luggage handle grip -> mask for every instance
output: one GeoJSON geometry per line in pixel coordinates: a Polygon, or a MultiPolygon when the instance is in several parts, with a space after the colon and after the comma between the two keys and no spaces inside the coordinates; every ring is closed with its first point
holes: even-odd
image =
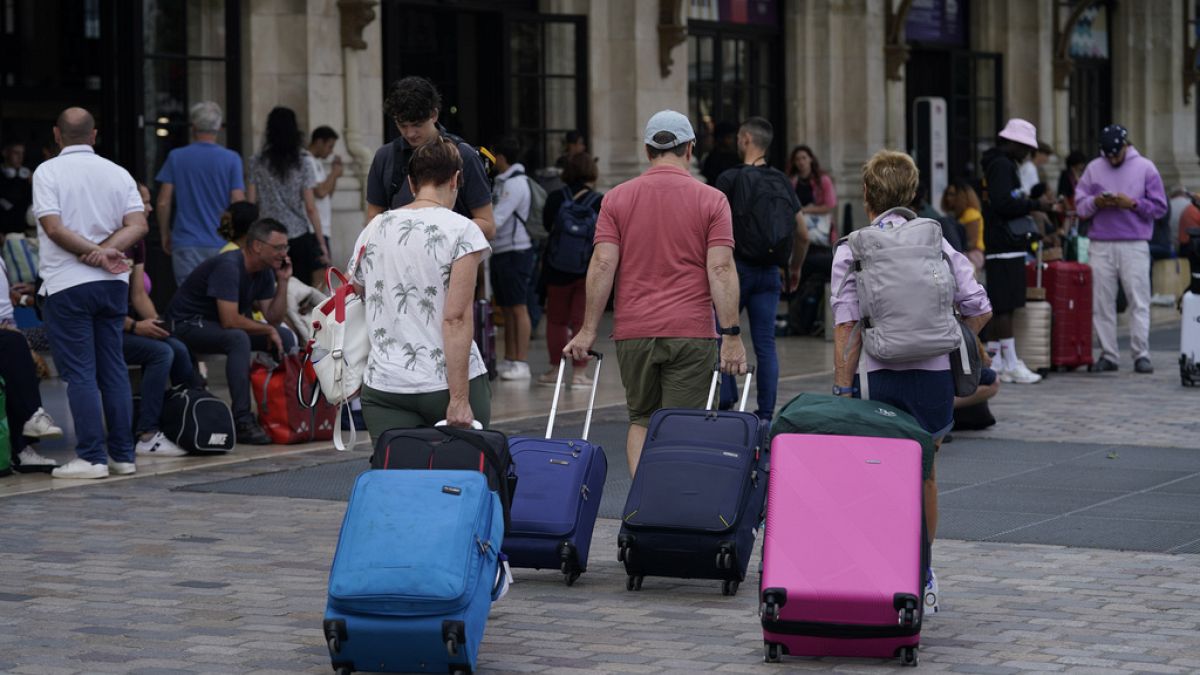
{"type": "MultiPolygon", "coordinates": [[[[714,368],[707,401],[705,406],[705,410],[712,410],[714,401],[716,394],[718,385],[721,379],[720,365],[718,361],[714,368]]],[[[748,365],[739,408],[740,413],[745,411],[752,379],[756,369],[754,365],[748,365]]]]}
{"type": "MultiPolygon", "coordinates": [[[[586,441],[590,430],[602,362],[603,354],[593,350],[588,350],[587,354],[596,359],[596,368],[593,374],[593,380],[581,439],[586,441]]],[[[565,354],[560,361],[552,404],[545,435],[545,439],[551,439],[556,418],[565,371],[566,359],[565,354]]]]}
{"type": "MultiPolygon", "coordinates": [[[[483,424],[477,420],[473,419],[471,424],[471,428],[475,430],[483,430],[483,424]]],[[[445,427],[449,425],[446,419],[443,419],[435,423],[434,427],[445,427]]]]}

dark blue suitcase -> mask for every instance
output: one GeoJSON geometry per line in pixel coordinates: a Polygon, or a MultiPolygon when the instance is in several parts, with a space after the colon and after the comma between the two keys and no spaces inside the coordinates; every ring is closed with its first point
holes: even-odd
{"type": "Polygon", "coordinates": [[[499,553],[503,537],[503,515],[499,498],[489,487],[484,475],[476,471],[446,470],[367,471],[357,478],[345,515],[330,574],[324,632],[334,670],[343,675],[357,671],[473,673],[490,607],[502,587],[499,553]]]}
{"type": "MultiPolygon", "coordinates": [[[[623,520],[618,539],[618,559],[625,564],[628,590],[640,590],[644,576],[723,580],[722,594],[734,595],[744,577],[764,513],[768,476],[766,433],[768,426],[757,415],[743,411],[749,394],[751,377],[749,373],[742,393],[742,411],[662,409],[652,415],[638,467],[623,511],[623,520]]],[[[719,373],[715,373],[707,407],[711,408],[719,373]]]]}
{"type": "Polygon", "coordinates": [[[511,567],[561,570],[568,587],[586,570],[590,545],[607,475],[607,461],[602,447],[587,442],[603,355],[589,352],[598,360],[581,439],[553,439],[552,435],[563,381],[566,359],[561,361],[545,438],[509,438],[509,448],[514,462],[519,468],[521,489],[514,494],[511,512],[511,528],[506,532],[504,550],[511,567]]]}

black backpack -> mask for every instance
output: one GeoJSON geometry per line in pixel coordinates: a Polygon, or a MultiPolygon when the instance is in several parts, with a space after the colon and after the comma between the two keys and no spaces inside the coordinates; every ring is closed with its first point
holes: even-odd
{"type": "MultiPolygon", "coordinates": [[[[390,210],[396,194],[400,192],[402,186],[407,177],[408,166],[414,149],[404,141],[402,136],[397,136],[391,143],[393,156],[391,178],[388,185],[385,203],[386,210],[390,210]]],[[[438,128],[441,135],[453,141],[460,150],[463,145],[469,146],[483,164],[485,178],[489,175],[493,159],[486,148],[476,148],[460,137],[445,130],[439,123],[438,128]]],[[[457,213],[470,218],[470,209],[463,203],[464,191],[460,190],[454,209],[457,213]]],[[[463,156],[464,164],[469,157],[463,156]]],[[[490,193],[491,186],[489,181],[488,189],[490,193]]]]}
{"type": "Polygon", "coordinates": [[[232,450],[236,442],[236,432],[232,412],[226,403],[201,387],[190,388],[185,385],[178,385],[169,391],[164,403],[160,421],[160,430],[165,436],[179,447],[189,452],[202,453],[220,453],[232,450]]]}
{"type": "Polygon", "coordinates": [[[594,208],[595,202],[602,198],[598,192],[589,191],[582,201],[576,201],[568,187],[563,187],[562,192],[564,200],[555,219],[555,223],[548,242],[545,263],[554,270],[570,274],[586,274],[592,254],[597,220],[597,214],[594,208]]]}
{"type": "Polygon", "coordinates": [[[793,188],[783,173],[770,167],[742,166],[734,179],[731,205],[736,257],[751,265],[786,267],[791,257],[796,226],[793,188]]]}

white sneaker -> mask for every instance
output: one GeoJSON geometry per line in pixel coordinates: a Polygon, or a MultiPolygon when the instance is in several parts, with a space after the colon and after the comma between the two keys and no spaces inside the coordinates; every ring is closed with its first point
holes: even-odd
{"type": "Polygon", "coordinates": [[[64,434],[62,429],[54,424],[54,421],[47,412],[43,408],[39,407],[29,420],[24,424],[22,432],[24,436],[43,439],[52,439],[61,438],[64,434]]]}
{"type": "Polygon", "coordinates": [[[1032,384],[1042,381],[1042,376],[1030,370],[1021,360],[1017,360],[1014,366],[1007,370],[1001,372],[1000,377],[1001,381],[1006,383],[1027,384],[1032,384]]]}
{"type": "Polygon", "coordinates": [[[91,463],[81,458],[75,458],[65,465],[55,468],[52,472],[53,478],[86,479],[97,479],[109,477],[109,467],[105,464],[91,463]]]}
{"type": "Polygon", "coordinates": [[[138,440],[135,447],[136,454],[141,455],[150,455],[164,457],[177,457],[184,456],[188,453],[176,445],[172,442],[159,430],[149,440],[138,440]]]}
{"type": "Polygon", "coordinates": [[[928,579],[924,596],[925,614],[936,613],[939,611],[939,588],[935,573],[930,567],[928,573],[928,579]]]}
{"type": "Polygon", "coordinates": [[[57,461],[53,459],[42,456],[30,447],[25,447],[17,456],[18,464],[24,467],[32,468],[34,467],[57,466],[57,461]]]}
{"type": "Polygon", "coordinates": [[[135,462],[119,462],[110,460],[108,467],[110,472],[117,475],[130,475],[136,473],[136,466],[135,462]]]}
{"type": "Polygon", "coordinates": [[[501,372],[500,378],[504,380],[527,380],[531,378],[531,374],[529,366],[527,362],[514,361],[509,369],[501,372]]]}

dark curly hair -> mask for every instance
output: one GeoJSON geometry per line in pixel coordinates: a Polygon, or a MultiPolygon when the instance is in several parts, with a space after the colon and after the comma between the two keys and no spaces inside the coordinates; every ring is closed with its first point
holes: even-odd
{"type": "Polygon", "coordinates": [[[432,117],[441,108],[441,97],[435,85],[426,78],[418,76],[408,76],[393,84],[385,100],[385,112],[387,116],[400,123],[420,123],[432,117]]]}
{"type": "Polygon", "coordinates": [[[303,140],[297,121],[295,112],[290,108],[279,106],[272,109],[267,118],[265,140],[261,153],[265,158],[272,173],[282,180],[289,172],[299,166],[301,145],[303,140]]]}

